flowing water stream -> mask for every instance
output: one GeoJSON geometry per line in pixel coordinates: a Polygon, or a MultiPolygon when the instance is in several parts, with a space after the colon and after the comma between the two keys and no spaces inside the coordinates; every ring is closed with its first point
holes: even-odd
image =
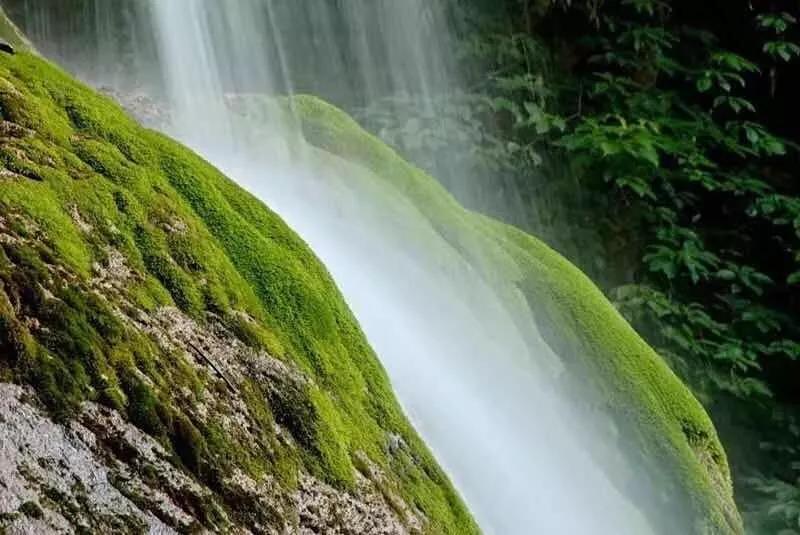
{"type": "Polygon", "coordinates": [[[118,69],[119,58],[71,51],[49,26],[56,4],[27,0],[27,28],[41,48],[93,83],[130,91],[145,90],[166,102],[171,118],[162,128],[194,148],[276,211],[306,240],[329,269],[383,363],[404,408],[460,491],[485,533],[503,535],[554,534],[645,534],[658,532],[613,482],[609,466],[600,466],[593,450],[617,451],[577,419],[571,403],[558,391],[559,359],[537,334],[533,312],[509,307],[467,261],[445,241],[407,200],[370,180],[367,172],[303,144],[286,114],[267,112],[256,136],[251,121],[242,121],[231,110],[229,95],[286,93],[296,87],[331,95],[357,93],[365,100],[395,91],[425,93],[447,83],[448,55],[446,29],[428,0],[321,1],[219,0],[141,0],[124,14],[131,36],[121,45],[119,34],[105,29],[107,4],[87,1],[86,29],[108,42],[97,49],[123,51],[131,56],[126,70],[118,69]]]}

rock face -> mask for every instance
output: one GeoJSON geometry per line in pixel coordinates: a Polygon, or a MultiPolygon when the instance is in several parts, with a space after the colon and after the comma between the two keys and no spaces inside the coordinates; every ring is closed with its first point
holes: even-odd
{"type": "Polygon", "coordinates": [[[345,534],[404,535],[422,530],[420,519],[400,518],[370,480],[359,474],[355,492],[343,492],[307,474],[302,475],[298,489],[291,495],[281,496],[278,488],[267,481],[258,483],[242,472],[231,473],[229,485],[264,509],[277,508],[294,523],[237,525],[224,511],[224,501],[173,464],[169,454],[159,442],[124,420],[119,413],[93,403],[86,403],[77,419],[66,424],[54,422],[39,405],[32,389],[9,384],[0,384],[0,482],[0,509],[5,533],[60,533],[83,532],[110,533],[182,533],[204,530],[196,516],[196,505],[215,510],[218,516],[213,530],[246,533],[274,533],[308,535],[319,533],[345,534]],[[407,528],[404,520],[412,520],[407,528]]]}
{"type": "Polygon", "coordinates": [[[171,533],[176,532],[155,515],[153,511],[176,527],[186,527],[194,520],[160,489],[156,490],[141,480],[132,480],[131,466],[122,461],[114,451],[136,451],[137,462],[150,463],[161,469],[168,468],[161,480],[188,493],[201,493],[199,488],[165,461],[167,456],[162,447],[150,437],[96,405],[86,406],[81,417],[97,429],[97,434],[76,420],[65,426],[54,422],[37,404],[35,391],[14,385],[0,383],[0,450],[2,457],[0,464],[0,508],[3,512],[3,524],[7,533],[61,533],[78,529],[112,531],[171,533]],[[132,490],[140,496],[150,496],[154,507],[146,513],[127,496],[132,490]],[[113,445],[106,446],[105,441],[113,441],[113,445]]]}
{"type": "Polygon", "coordinates": [[[44,60],[24,51],[0,57],[0,494],[0,533],[150,533],[194,532],[301,534],[470,534],[478,530],[453,488],[400,410],[384,372],[328,274],[308,248],[277,216],[189,150],[133,122],[117,104],[85,87],[44,60]]]}

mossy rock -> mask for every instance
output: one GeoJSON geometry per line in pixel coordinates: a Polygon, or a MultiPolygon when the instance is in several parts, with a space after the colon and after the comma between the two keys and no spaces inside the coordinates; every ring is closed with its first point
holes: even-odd
{"type": "Polygon", "coordinates": [[[33,47],[29,41],[13,22],[7,17],[1,5],[0,6],[0,38],[11,45],[16,51],[32,51],[33,47]]]}
{"type": "Polygon", "coordinates": [[[515,228],[464,209],[435,180],[412,165],[338,109],[312,96],[297,96],[288,104],[298,118],[304,137],[315,147],[369,170],[373,179],[384,183],[410,201],[447,242],[483,273],[485,279],[522,318],[532,310],[538,329],[574,377],[571,386],[612,417],[636,463],[651,473],[652,488],[636,489],[656,501],[664,498],[691,514],[687,522],[656,518],[663,512],[651,511],[655,525],[679,525],[684,533],[742,534],[742,522],[734,503],[731,478],[725,453],[710,419],[703,407],[654,350],[637,334],[599,290],[580,270],[539,240],[515,228]]]}
{"type": "Polygon", "coordinates": [[[55,66],[28,51],[0,55],[0,242],[0,379],[31,385],[56,419],[72,419],[85,401],[96,401],[120,412],[174,453],[174,462],[213,490],[227,508],[224,516],[197,506],[199,522],[213,531],[221,518],[251,515],[226,487],[226,476],[238,470],[255,479],[267,476],[290,497],[302,474],[309,474],[343,492],[355,492],[365,458],[386,475],[381,488],[390,489],[422,522],[425,534],[476,534],[477,528],[459,496],[402,413],[384,371],[331,278],[306,244],[265,206],[187,148],[134,122],[117,104],[81,84],[55,66]],[[165,350],[143,331],[130,326],[138,315],[176,308],[197,325],[224,323],[241,343],[281,361],[304,381],[262,384],[249,379],[227,387],[211,369],[200,373],[183,355],[165,350]],[[223,394],[234,387],[252,422],[254,443],[236,442],[213,416],[193,417],[192,399],[223,394]],[[406,462],[394,462],[386,446],[388,437],[397,435],[408,445],[406,462]],[[123,281],[116,285],[104,279],[115,264],[123,281]]]}

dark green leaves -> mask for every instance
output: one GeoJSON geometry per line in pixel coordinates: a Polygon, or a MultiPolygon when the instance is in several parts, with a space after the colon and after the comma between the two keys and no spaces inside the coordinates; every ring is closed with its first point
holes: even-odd
{"type": "Polygon", "coordinates": [[[664,227],[658,230],[658,244],[648,247],[644,262],[652,273],[665,276],[669,280],[675,279],[681,274],[687,274],[691,281],[696,284],[702,279],[708,279],[720,263],[720,258],[706,249],[698,235],[689,229],[674,226],[672,227],[664,227]]]}
{"type": "Polygon", "coordinates": [[[645,333],[658,333],[650,338],[707,400],[724,392],[742,399],[763,399],[772,393],[763,368],[772,358],[794,360],[800,333],[788,305],[798,295],[787,293],[800,284],[800,203],[791,173],[777,180],[773,170],[790,153],[791,145],[762,124],[763,87],[766,81],[774,89],[776,77],[773,63],[785,63],[800,55],[800,47],[789,37],[796,20],[788,13],[760,15],[752,37],[756,44],[748,49],[726,36],[727,42],[704,27],[694,29],[670,19],[672,11],[660,2],[630,0],[600,10],[598,30],[581,42],[587,47],[588,65],[581,79],[582,97],[580,113],[568,123],[566,132],[554,142],[607,195],[615,213],[606,216],[632,230],[640,255],[634,285],[624,286],[617,296],[622,310],[645,333]],[[756,32],[769,33],[765,44],[756,32]]]}
{"type": "Polygon", "coordinates": [[[800,45],[794,42],[778,41],[769,41],[764,44],[763,49],[764,52],[775,60],[780,60],[787,63],[800,55],[800,45]]]}
{"type": "Polygon", "coordinates": [[[795,25],[797,21],[795,17],[789,13],[785,12],[773,13],[759,15],[756,20],[759,27],[766,30],[770,30],[776,34],[784,34],[791,26],[795,25]]]}

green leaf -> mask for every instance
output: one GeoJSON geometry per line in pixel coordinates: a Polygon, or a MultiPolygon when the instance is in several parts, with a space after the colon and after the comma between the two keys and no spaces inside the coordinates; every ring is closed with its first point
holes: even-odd
{"type": "Polygon", "coordinates": [[[770,155],[778,156],[786,154],[786,149],[784,144],[775,138],[771,138],[764,141],[762,145],[765,152],[770,155]]]}
{"type": "Polygon", "coordinates": [[[646,197],[654,200],[656,197],[649,184],[644,179],[637,177],[632,177],[628,176],[617,179],[616,182],[619,187],[630,189],[636,193],[640,197],[646,197]]]}
{"type": "Polygon", "coordinates": [[[800,55],[800,45],[792,42],[782,41],[772,41],[764,44],[763,49],[764,52],[777,60],[779,59],[785,62],[789,62],[794,58],[800,55]]]}
{"type": "Polygon", "coordinates": [[[728,281],[731,281],[736,279],[736,273],[730,270],[721,270],[717,272],[716,276],[722,280],[728,281]]]}
{"type": "Polygon", "coordinates": [[[697,80],[696,86],[699,92],[704,93],[710,90],[712,86],[712,81],[709,75],[706,75],[697,80]]]}
{"type": "Polygon", "coordinates": [[[777,34],[781,34],[786,32],[790,26],[796,23],[795,17],[786,12],[780,13],[760,14],[756,19],[759,26],[764,29],[772,30],[777,34]]]}
{"type": "Polygon", "coordinates": [[[601,150],[604,157],[614,155],[620,152],[621,148],[619,144],[608,141],[602,141],[599,146],[601,150]]]}
{"type": "Polygon", "coordinates": [[[728,51],[719,51],[712,55],[711,61],[721,67],[729,68],[736,72],[758,72],[759,70],[758,66],[754,63],[739,55],[728,51]]]}
{"type": "Polygon", "coordinates": [[[746,125],[745,128],[746,136],[749,142],[753,145],[757,144],[761,138],[759,132],[755,129],[746,125]]]}
{"type": "Polygon", "coordinates": [[[659,155],[656,149],[653,145],[649,144],[644,144],[638,152],[639,156],[648,162],[654,167],[658,167],[660,163],[659,155]]]}

